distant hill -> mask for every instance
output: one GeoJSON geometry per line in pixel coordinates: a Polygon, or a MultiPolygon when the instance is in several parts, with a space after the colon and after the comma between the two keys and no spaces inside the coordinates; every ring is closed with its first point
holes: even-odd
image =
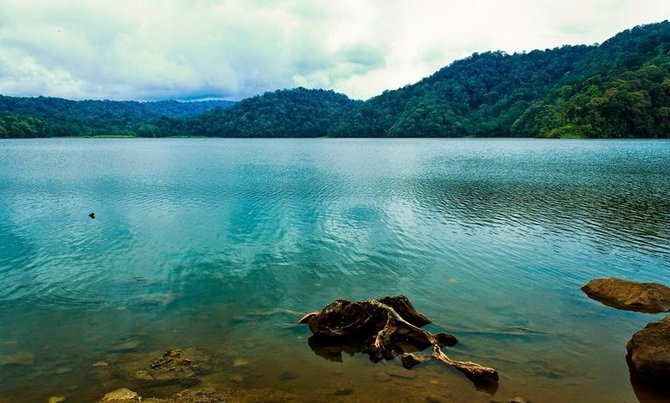
{"type": "Polygon", "coordinates": [[[456,61],[417,83],[384,93],[364,102],[352,100],[333,91],[298,89],[275,91],[241,101],[232,106],[206,104],[192,105],[171,101],[152,103],[115,103],[108,101],[69,101],[50,98],[18,98],[0,97],[0,137],[78,135],[126,133],[141,136],[165,136],[182,135],[232,137],[451,137],[474,136],[499,137],[579,137],[604,138],[623,137],[670,138],[670,23],[665,21],[629,29],[598,45],[563,46],[559,48],[509,55],[502,52],[476,53],[465,59],[456,61]]]}
{"type": "Polygon", "coordinates": [[[198,116],[187,119],[185,129],[190,133],[208,136],[235,137],[315,137],[327,135],[337,123],[348,113],[364,102],[349,99],[346,95],[324,90],[309,90],[302,87],[290,90],[280,90],[246,99],[227,109],[215,109],[198,116]]]}
{"type": "Polygon", "coordinates": [[[218,107],[227,108],[235,103],[230,101],[203,101],[189,102],[167,101],[147,102],[125,101],[99,101],[93,100],[75,101],[58,98],[38,97],[32,98],[9,97],[0,95],[0,137],[44,137],[67,136],[116,135],[139,135],[138,130],[146,122],[163,116],[177,118],[200,114],[218,107]]]}

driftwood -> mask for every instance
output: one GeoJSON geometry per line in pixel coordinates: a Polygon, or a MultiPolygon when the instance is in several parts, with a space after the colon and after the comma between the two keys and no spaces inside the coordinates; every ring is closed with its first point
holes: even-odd
{"type": "Polygon", "coordinates": [[[328,350],[328,346],[338,346],[347,352],[362,352],[369,355],[371,361],[377,362],[383,359],[391,359],[401,354],[404,367],[411,368],[429,358],[409,353],[420,351],[432,346],[432,358],[460,370],[475,383],[489,383],[498,381],[497,370],[468,361],[453,360],[441,351],[442,347],[455,345],[458,339],[447,333],[432,334],[421,327],[432,322],[428,318],[416,311],[409,300],[404,295],[373,300],[359,301],[336,300],[325,307],[322,311],[306,314],[298,322],[308,325],[313,334],[309,341],[310,345],[320,355],[329,355],[331,360],[333,352],[328,350]],[[322,348],[321,353],[316,348],[322,348]]]}

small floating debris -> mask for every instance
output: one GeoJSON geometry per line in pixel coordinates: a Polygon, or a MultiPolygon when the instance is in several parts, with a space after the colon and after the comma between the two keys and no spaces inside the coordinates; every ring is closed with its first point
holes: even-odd
{"type": "Polygon", "coordinates": [[[95,212],[91,212],[88,216],[92,219],[95,219],[96,218],[96,214],[95,212]]]}
{"type": "Polygon", "coordinates": [[[109,366],[109,363],[104,361],[97,361],[92,364],[92,367],[105,367],[109,366]]]}
{"type": "Polygon", "coordinates": [[[47,402],[50,403],[60,403],[65,401],[66,399],[65,397],[61,396],[52,396],[48,398],[47,402]]]}

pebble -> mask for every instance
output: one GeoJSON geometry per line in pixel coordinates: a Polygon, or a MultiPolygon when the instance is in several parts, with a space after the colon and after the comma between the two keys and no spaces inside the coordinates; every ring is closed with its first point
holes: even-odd
{"type": "Polygon", "coordinates": [[[141,397],[137,393],[130,390],[126,388],[121,388],[114,391],[107,393],[101,400],[101,402],[107,402],[122,401],[133,400],[140,401],[141,397]]]}
{"type": "Polygon", "coordinates": [[[520,396],[515,396],[509,400],[509,403],[531,403],[528,400],[520,396]]]}
{"type": "Polygon", "coordinates": [[[236,359],[235,359],[233,363],[233,366],[237,368],[246,366],[249,364],[247,360],[240,358],[236,359]]]}
{"type": "Polygon", "coordinates": [[[289,371],[284,371],[280,374],[279,379],[282,381],[287,381],[295,379],[299,376],[298,375],[289,371]]]}

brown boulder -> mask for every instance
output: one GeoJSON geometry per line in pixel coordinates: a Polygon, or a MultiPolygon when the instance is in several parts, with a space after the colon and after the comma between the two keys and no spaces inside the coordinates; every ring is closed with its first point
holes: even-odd
{"type": "Polygon", "coordinates": [[[670,388],[670,339],[670,316],[661,321],[650,323],[641,330],[635,333],[629,341],[626,347],[628,352],[627,359],[632,374],[637,382],[648,386],[664,388],[665,389],[670,388]]]}
{"type": "Polygon", "coordinates": [[[129,355],[116,364],[116,369],[120,374],[124,378],[135,383],[163,385],[168,384],[176,384],[191,385],[199,383],[199,376],[209,369],[209,357],[204,353],[195,349],[185,349],[176,348],[169,350],[157,357],[150,355],[153,359],[145,357],[144,355],[137,357],[129,355]]]}
{"type": "Polygon", "coordinates": [[[649,313],[657,313],[670,311],[670,287],[654,283],[641,283],[612,278],[605,279],[594,279],[582,287],[582,290],[591,298],[609,306],[620,309],[649,313]]]}

